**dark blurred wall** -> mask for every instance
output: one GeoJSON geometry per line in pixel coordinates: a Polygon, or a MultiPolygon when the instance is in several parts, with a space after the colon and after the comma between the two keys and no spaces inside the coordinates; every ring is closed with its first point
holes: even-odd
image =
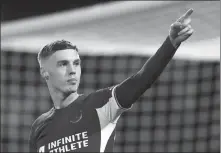
{"type": "Polygon", "coordinates": [[[78,8],[85,7],[97,4],[100,4],[105,3],[110,1],[108,0],[101,0],[103,1],[96,0],[92,0],[82,1],[78,0],[72,1],[36,1],[24,0],[21,0],[17,1],[7,1],[1,2],[1,21],[8,21],[15,20],[27,17],[42,15],[51,13],[61,11],[78,8]]]}

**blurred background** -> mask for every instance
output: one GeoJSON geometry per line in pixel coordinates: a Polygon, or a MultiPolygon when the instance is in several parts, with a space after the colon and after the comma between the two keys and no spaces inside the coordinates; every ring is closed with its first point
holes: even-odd
{"type": "Polygon", "coordinates": [[[159,78],[154,84],[151,89],[147,90],[130,111],[124,113],[117,124],[117,133],[114,151],[119,152],[218,152],[220,148],[220,1],[179,1],[173,2],[165,1],[102,1],[91,0],[87,2],[80,1],[52,3],[48,1],[43,3],[39,1],[14,1],[2,3],[1,14],[1,152],[28,152],[28,143],[30,126],[37,117],[51,108],[52,104],[46,84],[40,76],[37,60],[37,53],[45,44],[58,39],[69,40],[79,48],[82,61],[82,76],[79,93],[87,93],[119,83],[139,70],[148,58],[153,55],[167,37],[170,26],[173,22],[190,8],[194,9],[192,16],[192,26],[195,31],[192,37],[182,44],[172,60],[159,78]]]}

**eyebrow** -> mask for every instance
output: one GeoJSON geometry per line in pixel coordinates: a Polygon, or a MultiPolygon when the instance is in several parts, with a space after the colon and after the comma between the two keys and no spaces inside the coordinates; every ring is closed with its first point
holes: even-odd
{"type": "MultiPolygon", "coordinates": [[[[57,63],[68,62],[70,61],[68,60],[61,60],[57,61],[57,63]]],[[[79,59],[75,59],[74,62],[81,62],[81,60],[79,59]]]]}

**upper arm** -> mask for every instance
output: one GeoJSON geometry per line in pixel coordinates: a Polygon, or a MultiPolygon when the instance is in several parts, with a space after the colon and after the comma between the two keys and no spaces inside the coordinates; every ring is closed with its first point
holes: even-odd
{"type": "Polygon", "coordinates": [[[143,88],[145,88],[146,91],[146,87],[145,86],[143,87],[144,82],[140,79],[140,74],[138,73],[136,74],[135,74],[125,80],[118,85],[115,90],[115,96],[120,106],[124,108],[130,108],[135,101],[142,95],[144,90],[143,88]]]}
{"type": "Polygon", "coordinates": [[[28,152],[38,152],[37,145],[38,135],[39,137],[40,131],[41,131],[43,126],[46,122],[46,121],[53,113],[53,109],[54,111],[53,107],[51,110],[39,116],[34,122],[31,127],[29,137],[29,149],[30,151],[28,152]]]}
{"type": "Polygon", "coordinates": [[[35,136],[34,123],[31,127],[31,128],[29,136],[29,152],[37,152],[36,144],[34,143],[36,143],[35,140],[35,136]]]}

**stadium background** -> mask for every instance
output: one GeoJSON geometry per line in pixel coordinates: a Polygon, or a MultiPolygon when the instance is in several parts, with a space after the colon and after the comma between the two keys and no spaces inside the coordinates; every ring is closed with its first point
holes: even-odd
{"type": "MultiPolygon", "coordinates": [[[[166,37],[171,23],[189,7],[193,7],[196,15],[193,20],[193,26],[197,33],[185,44],[180,48],[175,57],[168,65],[160,77],[154,84],[138,101],[131,110],[123,114],[117,125],[117,134],[115,146],[115,152],[218,152],[220,147],[220,128],[219,124],[220,116],[220,69],[219,54],[220,50],[219,45],[216,40],[220,38],[219,34],[220,28],[220,8],[219,3],[215,2],[153,2],[153,7],[142,7],[139,4],[129,9],[139,8],[143,11],[136,9],[129,13],[125,11],[123,15],[118,14],[116,18],[107,16],[103,19],[99,19],[99,23],[93,22],[80,23],[83,29],[77,24],[72,27],[77,31],[68,31],[71,27],[66,31],[61,31],[66,28],[58,26],[58,30],[47,28],[41,28],[31,27],[35,30],[30,31],[28,26],[17,32],[9,31],[12,27],[23,23],[18,23],[21,18],[28,17],[27,21],[22,21],[28,23],[33,18],[45,14],[49,14],[56,11],[83,9],[90,9],[90,5],[96,6],[101,3],[97,1],[92,1],[89,3],[63,4],[46,5],[44,8],[35,4],[28,4],[29,8],[24,6],[14,7],[19,4],[3,4],[2,27],[1,68],[1,152],[28,152],[28,140],[31,123],[41,114],[49,109],[52,105],[46,84],[39,74],[39,70],[36,57],[38,48],[53,39],[47,36],[52,33],[56,33],[54,39],[66,36],[73,42],[80,43],[80,53],[82,61],[82,77],[79,92],[86,93],[118,83],[122,81],[139,70],[144,63],[156,50],[166,37]],[[104,41],[98,40],[100,35],[106,38],[112,42],[112,46],[104,41]],[[78,36],[79,40],[70,37],[70,35],[78,36]],[[125,45],[114,44],[114,41],[125,45]],[[146,42],[149,47],[143,48],[146,42]],[[84,47],[88,44],[92,45],[88,48],[84,47]],[[191,42],[200,42],[198,45],[191,42]],[[179,12],[172,16],[173,12],[179,12]],[[199,54],[193,54],[199,50],[199,54]],[[85,39],[84,44],[80,41],[85,39]],[[99,44],[94,44],[96,40],[99,44]],[[191,48],[191,52],[186,50],[191,48]],[[205,12],[205,6],[208,6],[205,12]],[[153,21],[153,23],[144,21],[153,21]],[[163,14],[162,18],[159,14],[163,14]],[[96,32],[100,34],[94,35],[96,32]],[[26,40],[30,39],[30,43],[26,40]],[[152,37],[148,39],[145,37],[152,37]]],[[[113,3],[104,1],[100,7],[110,6],[113,3]]],[[[115,8],[118,3],[114,4],[115,8]]]]}

